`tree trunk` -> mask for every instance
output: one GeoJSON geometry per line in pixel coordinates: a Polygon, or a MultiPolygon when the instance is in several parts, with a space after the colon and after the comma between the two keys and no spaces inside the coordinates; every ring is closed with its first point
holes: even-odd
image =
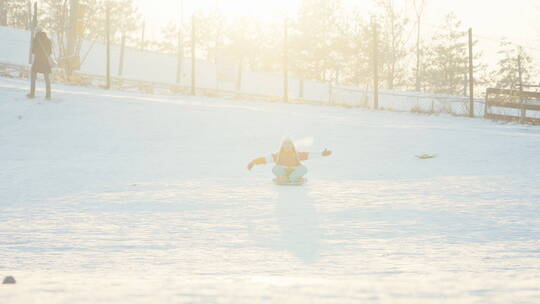
{"type": "Polygon", "coordinates": [[[7,0],[0,0],[0,26],[7,26],[7,0]]]}

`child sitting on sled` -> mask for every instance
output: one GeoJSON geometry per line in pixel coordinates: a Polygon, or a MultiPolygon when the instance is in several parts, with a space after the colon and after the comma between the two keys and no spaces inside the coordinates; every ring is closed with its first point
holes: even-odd
{"type": "MultiPolygon", "coordinates": [[[[276,177],[276,181],[280,183],[297,182],[302,182],[304,177],[307,173],[307,169],[301,162],[312,158],[318,154],[312,155],[314,153],[306,152],[297,152],[295,145],[290,139],[284,140],[278,153],[274,153],[266,157],[257,158],[249,163],[247,167],[249,171],[256,165],[260,165],[269,163],[273,163],[277,164],[273,167],[273,172],[276,177]]],[[[329,150],[326,149],[318,155],[325,157],[333,153],[329,150]]]]}

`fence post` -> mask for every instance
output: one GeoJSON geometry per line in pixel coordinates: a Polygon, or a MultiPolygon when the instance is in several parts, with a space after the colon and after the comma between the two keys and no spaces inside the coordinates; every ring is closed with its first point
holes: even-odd
{"type": "Polygon", "coordinates": [[[288,102],[288,49],[288,21],[286,17],[284,20],[284,33],[283,54],[283,96],[284,102],[288,102]]]}
{"type": "Polygon", "coordinates": [[[106,85],[106,89],[110,89],[111,85],[110,76],[110,1],[107,1],[106,6],[106,85]]]}
{"type": "Polygon", "coordinates": [[[468,34],[469,42],[468,40],[469,50],[469,90],[470,88],[469,97],[469,101],[470,105],[469,114],[470,117],[474,117],[474,76],[473,71],[474,73],[473,58],[473,43],[472,32],[472,28],[469,28],[468,34]]]}
{"type": "Polygon", "coordinates": [[[192,26],[191,41],[192,43],[191,47],[192,55],[191,53],[192,58],[191,67],[191,95],[196,95],[196,37],[196,17],[194,13],[192,16],[192,26]]]}
{"type": "Polygon", "coordinates": [[[379,107],[379,92],[378,59],[378,39],[377,26],[376,21],[374,17],[372,17],[373,41],[372,51],[373,70],[373,78],[374,84],[373,82],[374,88],[373,87],[374,108],[376,111],[379,107]]]}

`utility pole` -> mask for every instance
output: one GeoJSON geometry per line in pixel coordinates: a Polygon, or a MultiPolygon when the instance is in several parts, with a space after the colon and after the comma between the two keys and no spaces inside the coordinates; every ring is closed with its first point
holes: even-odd
{"type": "Polygon", "coordinates": [[[466,72],[463,76],[463,96],[468,96],[468,90],[469,84],[468,75],[466,72]]]}
{"type": "Polygon", "coordinates": [[[373,16],[372,21],[372,25],[373,35],[372,39],[373,43],[372,48],[373,73],[373,88],[374,108],[377,110],[379,106],[379,86],[378,63],[378,39],[377,24],[375,19],[373,16]]]}
{"type": "Polygon", "coordinates": [[[192,16],[192,25],[191,42],[192,46],[191,47],[192,54],[191,71],[191,94],[195,96],[196,94],[196,37],[196,25],[197,27],[196,21],[196,17],[194,13],[192,16]]]}
{"type": "Polygon", "coordinates": [[[469,28],[468,34],[469,42],[468,41],[469,47],[469,87],[470,91],[469,94],[470,110],[469,115],[470,117],[474,117],[474,76],[473,71],[474,73],[473,58],[473,45],[472,28],[469,28]]]}
{"type": "Polygon", "coordinates": [[[145,30],[146,22],[144,19],[142,26],[141,40],[140,45],[140,50],[143,51],[144,51],[145,41],[145,30]]]}
{"type": "Polygon", "coordinates": [[[518,56],[518,71],[519,89],[521,93],[523,90],[523,83],[522,76],[523,78],[522,65],[522,58],[520,53],[518,56]]]}
{"type": "Polygon", "coordinates": [[[110,89],[111,85],[110,74],[110,0],[106,1],[106,89],[110,89]]]}
{"type": "Polygon", "coordinates": [[[416,54],[416,81],[415,88],[417,92],[421,92],[421,52],[420,48],[421,36],[421,21],[426,3],[425,4],[425,0],[419,0],[417,4],[417,0],[413,0],[413,3],[415,10],[417,21],[417,31],[416,54]]]}
{"type": "Polygon", "coordinates": [[[420,23],[421,19],[422,18],[418,17],[417,22],[417,34],[416,53],[416,81],[415,88],[417,92],[420,92],[421,88],[420,87],[420,23]]]}
{"type": "Polygon", "coordinates": [[[523,79],[522,60],[521,51],[520,49],[520,53],[518,56],[518,74],[519,80],[519,100],[521,108],[521,118],[524,119],[526,115],[526,112],[524,107],[523,106],[523,99],[522,95],[523,89],[523,79]]]}
{"type": "MultiPolygon", "coordinates": [[[[220,50],[221,44],[221,40],[223,23],[220,22],[217,26],[217,29],[215,39],[214,57],[214,61],[216,72],[215,90],[219,90],[220,86],[220,76],[219,78],[220,70],[220,66],[221,62],[220,57],[221,48],[220,50]]],[[[219,2],[220,1],[216,0],[215,3],[215,10],[218,15],[221,14],[219,2]]]]}
{"type": "MultiPolygon", "coordinates": [[[[76,31],[78,20],[77,21],[78,14],[79,0],[70,0],[70,9],[69,14],[70,12],[69,28],[67,46],[68,56],[75,56],[75,49],[77,36],[76,31]]],[[[71,66],[71,64],[67,65],[71,66]]]]}
{"type": "Polygon", "coordinates": [[[182,66],[184,54],[183,51],[183,35],[181,25],[178,31],[177,59],[177,68],[176,79],[176,83],[179,84],[181,83],[182,75],[182,66]]]}
{"type": "Polygon", "coordinates": [[[235,91],[236,89],[237,94],[241,94],[240,93],[242,87],[243,69],[243,57],[240,57],[238,61],[238,68],[237,73],[236,86],[235,91]]]}
{"type": "Polygon", "coordinates": [[[286,17],[284,20],[284,32],[283,53],[283,96],[284,102],[288,102],[289,97],[288,96],[288,21],[286,17]]]}
{"type": "Polygon", "coordinates": [[[37,26],[37,2],[34,2],[33,6],[32,6],[30,1],[28,2],[29,16],[30,37],[30,45],[28,61],[29,64],[32,64],[33,55],[32,52],[34,40],[35,31],[37,26]],[[32,7],[33,9],[33,14],[32,11],[32,7]]]}
{"type": "Polygon", "coordinates": [[[120,54],[118,72],[118,76],[122,76],[123,72],[124,58],[125,47],[126,33],[122,31],[121,42],[120,54]]]}
{"type": "Polygon", "coordinates": [[[180,8],[179,17],[178,35],[177,52],[177,67],[176,82],[179,86],[181,84],[182,74],[182,69],[184,53],[183,36],[183,0],[178,0],[179,2],[179,10],[180,8]]]}
{"type": "Polygon", "coordinates": [[[215,48],[214,61],[216,72],[216,77],[215,88],[219,90],[220,83],[220,79],[219,74],[221,61],[220,58],[220,45],[221,33],[221,29],[219,28],[216,32],[215,44],[215,48]]]}

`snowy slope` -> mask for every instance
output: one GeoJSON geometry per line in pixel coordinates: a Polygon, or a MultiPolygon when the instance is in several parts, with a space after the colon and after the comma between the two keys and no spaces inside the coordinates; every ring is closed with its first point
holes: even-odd
{"type": "Polygon", "coordinates": [[[14,286],[0,285],[1,303],[450,303],[535,303],[540,296],[540,128],[463,118],[418,115],[307,105],[235,101],[206,98],[154,96],[57,85],[56,100],[24,100],[25,81],[0,79],[0,277],[13,274],[19,283],[14,286]],[[310,183],[303,187],[287,188],[272,185],[270,166],[257,167],[250,173],[245,168],[249,160],[277,149],[280,140],[287,135],[298,140],[305,151],[319,151],[327,147],[335,151],[333,157],[308,161],[310,183]],[[439,154],[434,160],[418,160],[415,154],[439,154]]]}

